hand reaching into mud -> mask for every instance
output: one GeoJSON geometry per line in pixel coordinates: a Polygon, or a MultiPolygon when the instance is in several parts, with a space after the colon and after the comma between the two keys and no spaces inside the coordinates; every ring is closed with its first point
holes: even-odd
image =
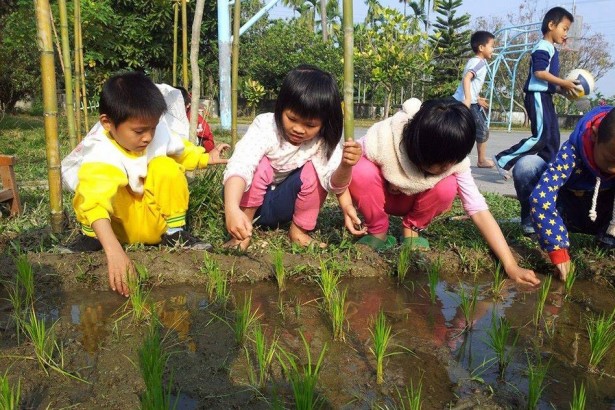
{"type": "Polygon", "coordinates": [[[350,233],[356,236],[362,236],[367,234],[367,228],[363,226],[361,220],[358,216],[355,207],[351,204],[345,206],[342,210],[343,210],[345,225],[350,233]]]}
{"type": "Polygon", "coordinates": [[[564,282],[565,282],[568,275],[570,271],[571,265],[571,264],[570,260],[565,262],[557,264],[556,267],[558,274],[560,280],[564,282]]]}
{"type": "Polygon", "coordinates": [[[540,285],[540,280],[536,276],[533,270],[526,269],[519,266],[515,264],[514,266],[506,270],[506,272],[510,278],[520,285],[529,286],[534,287],[540,285]]]}

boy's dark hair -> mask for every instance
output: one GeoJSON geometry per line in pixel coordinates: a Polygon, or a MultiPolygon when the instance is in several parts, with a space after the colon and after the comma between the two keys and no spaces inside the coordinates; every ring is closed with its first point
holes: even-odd
{"type": "Polygon", "coordinates": [[[464,160],[471,151],[475,140],[476,125],[471,111],[462,103],[452,99],[437,99],[425,101],[420,109],[410,121],[405,126],[402,133],[401,149],[406,152],[411,162],[423,170],[433,165],[456,164],[464,160]]]}
{"type": "Polygon", "coordinates": [[[597,143],[604,143],[608,142],[615,137],[615,109],[612,108],[606,116],[602,120],[599,125],[597,135],[597,143]]]}
{"type": "Polygon", "coordinates": [[[146,75],[141,72],[134,71],[119,74],[110,78],[104,83],[100,97],[99,110],[100,115],[105,114],[112,121],[115,126],[118,126],[129,118],[159,118],[167,109],[167,105],[161,92],[156,86],[146,75]]]}
{"type": "Polygon", "coordinates": [[[328,160],[342,137],[343,121],[343,115],[341,105],[341,99],[337,83],[331,74],[311,65],[300,65],[288,73],[282,83],[276,102],[274,115],[278,131],[283,132],[282,114],[284,110],[290,110],[295,114],[306,119],[320,119],[322,123],[320,134],[325,143],[328,160]]]}
{"type": "Polygon", "coordinates": [[[474,53],[478,53],[480,45],[485,46],[490,40],[496,38],[491,32],[485,31],[476,31],[471,35],[470,42],[471,47],[474,53]]]}
{"type": "Polygon", "coordinates": [[[173,87],[177,89],[181,92],[184,101],[184,105],[187,106],[190,104],[191,104],[191,97],[189,93],[184,87],[180,86],[173,87]]]}
{"type": "Polygon", "coordinates": [[[553,7],[546,13],[543,19],[541,29],[543,35],[549,33],[549,23],[554,23],[552,24],[558,25],[566,17],[571,23],[574,22],[574,16],[569,12],[565,9],[561,7],[553,7]]]}

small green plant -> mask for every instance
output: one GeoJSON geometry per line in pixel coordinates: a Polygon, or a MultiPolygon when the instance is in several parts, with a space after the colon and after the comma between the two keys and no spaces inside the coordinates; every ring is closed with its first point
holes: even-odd
{"type": "MultiPolygon", "coordinates": [[[[498,316],[495,312],[492,317],[491,326],[487,331],[489,337],[487,343],[495,353],[498,361],[499,373],[500,377],[503,378],[506,370],[512,358],[512,354],[507,351],[507,345],[512,330],[510,324],[506,318],[498,316]]],[[[515,332],[511,345],[513,349],[518,339],[518,333],[515,332]]]]}
{"type": "Polygon", "coordinates": [[[570,404],[570,410],[584,410],[586,406],[586,394],[584,385],[582,382],[578,390],[576,384],[575,382],[572,401],[570,404]]]}
{"type": "Polygon", "coordinates": [[[285,290],[286,274],[283,262],[284,254],[283,250],[278,248],[274,250],[272,256],[274,272],[278,286],[279,291],[281,292],[285,290]]]}
{"type": "Polygon", "coordinates": [[[411,264],[412,255],[413,251],[410,246],[402,246],[398,258],[397,269],[397,273],[398,283],[401,284],[404,282],[406,276],[411,264]]]}
{"type": "Polygon", "coordinates": [[[324,299],[325,307],[328,311],[330,308],[330,304],[331,298],[333,294],[337,288],[340,281],[340,277],[338,273],[333,269],[328,266],[328,264],[321,260],[320,263],[320,270],[321,272],[319,281],[319,285],[323,294],[324,299]]]}
{"type": "Polygon", "coordinates": [[[318,380],[320,370],[327,347],[325,343],[315,364],[313,364],[310,351],[310,347],[302,333],[300,333],[306,352],[307,364],[303,365],[297,365],[298,358],[280,347],[278,350],[284,356],[284,360],[278,354],[278,359],[283,370],[287,376],[291,385],[295,399],[295,408],[298,410],[310,410],[318,406],[320,400],[316,397],[316,384],[318,380]]]}
{"type": "Polygon", "coordinates": [[[505,275],[502,270],[502,266],[500,262],[497,262],[494,273],[494,279],[491,291],[494,298],[501,298],[501,294],[504,286],[505,280],[505,275]]]}
{"type": "Polygon", "coordinates": [[[160,335],[160,325],[156,318],[150,322],[149,328],[142,345],[139,350],[139,365],[145,386],[145,391],[141,398],[141,408],[151,410],[160,410],[164,409],[175,408],[175,405],[170,407],[170,387],[171,383],[165,388],[163,381],[164,371],[169,356],[168,352],[164,349],[162,339],[160,335]]]}
{"type": "Polygon", "coordinates": [[[269,373],[274,356],[276,353],[278,345],[279,337],[274,334],[272,342],[268,345],[261,325],[259,324],[254,327],[253,334],[254,345],[256,360],[258,367],[258,387],[263,389],[268,379],[269,373]]]}
{"type": "Polygon", "coordinates": [[[58,346],[56,340],[54,329],[54,325],[47,327],[44,319],[39,319],[36,314],[33,307],[29,315],[28,320],[23,323],[23,328],[26,334],[34,346],[35,354],[41,368],[47,373],[47,367],[52,367],[55,365],[54,358],[55,351],[58,346]]]}
{"type": "Polygon", "coordinates": [[[615,309],[608,317],[604,314],[588,318],[587,323],[587,328],[590,346],[589,370],[596,373],[598,364],[601,362],[615,341],[615,309]]]}
{"type": "Polygon", "coordinates": [[[534,326],[538,327],[543,316],[544,308],[550,288],[551,284],[552,278],[551,276],[546,276],[537,294],[537,298],[534,315],[533,316],[533,322],[534,326]]]}
{"type": "Polygon", "coordinates": [[[400,410],[421,410],[422,406],[422,377],[417,386],[415,387],[412,380],[410,382],[410,386],[405,388],[405,395],[402,395],[398,389],[397,392],[400,403],[400,410]]]}
{"type": "Polygon", "coordinates": [[[144,289],[144,283],[150,278],[146,267],[140,264],[135,264],[136,275],[128,275],[129,301],[132,308],[132,319],[138,322],[142,321],[149,317],[152,311],[149,299],[149,292],[144,289]]]}
{"type": "Polygon", "coordinates": [[[329,304],[329,314],[332,325],[333,335],[334,341],[345,341],[345,329],[344,331],[346,320],[346,303],[347,287],[341,292],[337,287],[331,296],[329,304]]]}
{"type": "Polygon", "coordinates": [[[538,358],[538,363],[534,363],[528,356],[528,404],[527,408],[531,410],[536,409],[540,398],[544,389],[543,382],[548,369],[548,363],[542,363],[542,359],[538,358]]]}
{"type": "Polygon", "coordinates": [[[430,299],[432,304],[435,304],[436,300],[436,288],[439,281],[439,275],[441,270],[442,264],[442,260],[439,256],[435,260],[430,263],[428,270],[428,280],[430,299]]]}
{"type": "Polygon", "coordinates": [[[11,410],[18,410],[21,396],[21,385],[19,380],[16,387],[12,388],[9,383],[8,376],[5,374],[4,376],[0,376],[0,409],[11,410]]]}
{"type": "Polygon", "coordinates": [[[26,255],[22,254],[17,256],[16,261],[17,274],[16,279],[17,286],[23,290],[23,302],[26,307],[32,306],[34,301],[34,279],[33,268],[28,260],[26,255]]]}
{"type": "Polygon", "coordinates": [[[225,306],[230,297],[230,293],[228,286],[227,274],[221,270],[218,263],[210,256],[206,254],[204,258],[203,266],[201,267],[201,271],[208,276],[208,280],[206,286],[207,293],[210,300],[221,303],[225,306]]]}
{"type": "Polygon", "coordinates": [[[565,284],[565,293],[566,297],[570,295],[574,283],[576,279],[577,273],[576,265],[573,261],[570,264],[570,269],[567,276],[566,275],[565,284]]]}
{"type": "Polygon", "coordinates": [[[391,325],[388,324],[383,311],[381,310],[376,317],[373,328],[370,332],[372,335],[373,346],[370,350],[376,359],[376,368],[377,384],[382,384],[384,381],[384,359],[391,354],[387,353],[388,347],[392,337],[391,333],[392,329],[391,325]]]}
{"type": "Polygon", "coordinates": [[[243,345],[248,331],[257,320],[258,308],[252,313],[252,299],[251,294],[244,296],[243,304],[235,310],[235,320],[233,328],[235,335],[236,342],[241,345],[243,345]]]}
{"type": "Polygon", "coordinates": [[[473,325],[473,318],[475,311],[478,295],[478,288],[479,287],[475,286],[471,294],[467,294],[463,285],[460,285],[460,291],[459,296],[460,300],[460,304],[459,306],[464,316],[466,330],[471,330],[473,325]]]}

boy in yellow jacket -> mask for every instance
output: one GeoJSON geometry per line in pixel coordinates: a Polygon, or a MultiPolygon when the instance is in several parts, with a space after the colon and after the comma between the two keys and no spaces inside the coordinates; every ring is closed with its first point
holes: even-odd
{"type": "Polygon", "coordinates": [[[159,244],[206,250],[212,247],[183,230],[189,197],[188,186],[184,171],[227,162],[219,156],[228,145],[220,144],[209,153],[191,143],[177,131],[177,127],[171,127],[163,115],[167,110],[167,105],[161,92],[152,81],[139,71],[115,75],[104,84],[100,100],[99,121],[69,156],[62,162],[63,184],[75,192],[73,206],[84,235],[70,247],[74,251],[94,251],[103,249],[107,258],[110,287],[124,296],[128,296],[127,276],[133,273],[133,265],[121,244],[141,243],[151,245],[159,244]]]}

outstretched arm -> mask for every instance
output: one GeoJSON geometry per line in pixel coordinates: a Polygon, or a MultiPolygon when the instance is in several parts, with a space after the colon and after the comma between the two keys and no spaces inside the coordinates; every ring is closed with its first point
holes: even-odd
{"type": "Polygon", "coordinates": [[[129,296],[130,290],[128,286],[128,275],[134,275],[134,267],[132,262],[117,239],[112,229],[111,224],[109,219],[98,219],[92,223],[92,227],[104,250],[107,260],[109,280],[109,284],[113,291],[115,291],[124,296],[129,296]]]}

